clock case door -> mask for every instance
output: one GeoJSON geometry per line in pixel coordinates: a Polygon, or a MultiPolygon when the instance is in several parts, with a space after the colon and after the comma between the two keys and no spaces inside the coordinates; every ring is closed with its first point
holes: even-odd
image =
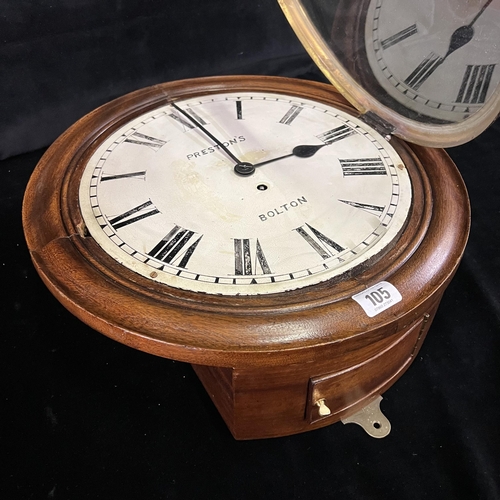
{"type": "Polygon", "coordinates": [[[500,113],[500,36],[500,0],[478,2],[426,0],[421,2],[381,0],[278,0],[291,26],[311,57],[327,78],[364,117],[366,121],[382,132],[393,135],[412,143],[432,147],[451,147],[470,141],[488,127],[500,113]],[[403,68],[407,60],[414,60],[404,71],[407,78],[398,80],[384,58],[384,53],[393,54],[391,64],[403,68]],[[449,103],[433,102],[432,95],[441,89],[455,89],[449,96],[449,103]],[[397,24],[404,10],[408,19],[404,24],[397,24]],[[477,53],[485,57],[486,65],[476,61],[477,53]],[[469,53],[468,49],[474,45],[476,53],[469,53]],[[448,111],[457,108],[455,113],[448,111]]]}

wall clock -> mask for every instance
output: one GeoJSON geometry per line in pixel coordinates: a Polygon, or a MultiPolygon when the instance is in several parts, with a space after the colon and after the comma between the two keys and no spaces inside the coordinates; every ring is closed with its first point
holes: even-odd
{"type": "MultiPolygon", "coordinates": [[[[42,158],[27,187],[23,211],[25,233],[35,267],[50,290],[70,311],[93,328],[118,341],[150,353],[191,363],[235,438],[241,439],[275,437],[315,429],[359,413],[395,382],[409,366],[424,339],[442,295],[458,266],[470,227],[467,193],[456,167],[442,150],[411,144],[387,135],[414,120],[417,131],[425,127],[444,129],[444,141],[456,124],[447,119],[413,120],[414,107],[393,123],[363,103],[358,111],[330,85],[279,78],[255,76],[194,79],[161,84],[126,95],[90,113],[61,136],[42,158]]],[[[327,5],[287,2],[281,5],[300,37],[309,32],[304,43],[334,82],[338,59],[329,53],[332,29],[352,10],[341,2],[329,5],[328,32],[311,20],[327,5]]],[[[498,82],[493,71],[484,101],[456,120],[469,125],[467,135],[477,133],[491,117],[491,105],[498,107],[498,82]]],[[[378,3],[366,2],[347,31],[360,24],[359,36],[338,42],[345,47],[362,39],[368,69],[370,52],[376,44],[365,34],[378,3]]],[[[368,79],[346,69],[347,78],[357,82],[340,88],[350,101],[374,82],[390,101],[401,103],[378,81],[375,68],[368,79]]],[[[371,434],[383,435],[387,430],[380,414],[372,420],[371,434]]]]}

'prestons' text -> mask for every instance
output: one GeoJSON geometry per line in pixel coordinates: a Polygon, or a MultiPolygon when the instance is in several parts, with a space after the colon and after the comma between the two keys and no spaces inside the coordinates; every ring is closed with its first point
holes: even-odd
{"type": "MultiPolygon", "coordinates": [[[[214,153],[221,148],[217,143],[213,145],[199,151],[194,152],[187,155],[187,160],[191,160],[202,156],[214,153]]],[[[241,135],[240,136],[236,136],[228,141],[221,143],[226,147],[236,144],[240,142],[243,142],[247,139],[241,135]]]]}

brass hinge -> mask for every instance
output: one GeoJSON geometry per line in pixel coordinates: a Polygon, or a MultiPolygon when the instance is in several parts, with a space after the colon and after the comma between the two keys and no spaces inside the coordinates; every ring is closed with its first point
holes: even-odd
{"type": "Polygon", "coordinates": [[[379,133],[387,140],[389,141],[395,129],[395,127],[380,117],[372,111],[368,111],[360,117],[365,123],[375,129],[379,133]]]}

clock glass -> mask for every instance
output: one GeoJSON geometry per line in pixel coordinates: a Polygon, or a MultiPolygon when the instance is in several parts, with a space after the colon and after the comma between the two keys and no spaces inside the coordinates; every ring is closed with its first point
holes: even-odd
{"type": "Polygon", "coordinates": [[[278,0],[294,30],[314,60],[328,78],[358,110],[364,113],[371,112],[378,123],[382,123],[391,133],[410,142],[433,147],[447,147],[467,142],[484,130],[500,114],[500,0],[421,0],[278,0]]]}
{"type": "Polygon", "coordinates": [[[447,1],[423,0],[416,2],[409,0],[372,0],[369,5],[365,27],[366,51],[370,67],[378,82],[388,94],[414,112],[419,119],[430,117],[442,120],[461,121],[478,111],[491,97],[500,80],[500,49],[489,42],[494,41],[500,29],[500,2],[491,0],[467,2],[457,0],[447,1]]]}
{"type": "Polygon", "coordinates": [[[131,270],[151,280],[186,290],[226,295],[252,295],[282,292],[312,285],[362,269],[363,265],[381,257],[396,241],[406,224],[412,201],[411,182],[403,161],[388,141],[365,123],[344,111],[318,101],[265,92],[214,93],[181,100],[158,107],[132,119],[115,130],[97,147],[87,162],[80,184],[79,203],[88,232],[106,253],[131,270]]]}

